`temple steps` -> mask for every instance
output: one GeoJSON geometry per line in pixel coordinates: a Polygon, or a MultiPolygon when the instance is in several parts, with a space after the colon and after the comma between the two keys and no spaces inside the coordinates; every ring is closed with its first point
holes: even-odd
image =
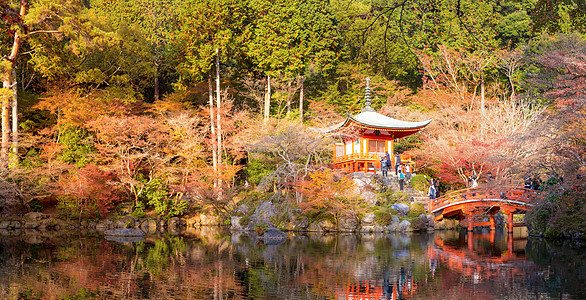
{"type": "MultiPolygon", "coordinates": [[[[405,182],[402,192],[407,193],[410,197],[413,203],[422,203],[427,211],[429,202],[429,197],[423,192],[414,189],[411,183],[405,182]]],[[[387,177],[389,180],[387,186],[393,191],[401,191],[400,188],[398,178],[394,173],[389,172],[387,177]]],[[[378,171],[377,174],[378,176],[382,176],[382,172],[378,171]]]]}

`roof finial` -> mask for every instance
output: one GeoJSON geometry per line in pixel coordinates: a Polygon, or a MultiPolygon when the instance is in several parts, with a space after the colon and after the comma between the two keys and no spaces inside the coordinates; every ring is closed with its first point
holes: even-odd
{"type": "Polygon", "coordinates": [[[366,80],[365,98],[364,109],[363,107],[362,111],[374,111],[374,109],[370,106],[371,104],[371,100],[370,81],[370,77],[367,77],[366,80]]]}

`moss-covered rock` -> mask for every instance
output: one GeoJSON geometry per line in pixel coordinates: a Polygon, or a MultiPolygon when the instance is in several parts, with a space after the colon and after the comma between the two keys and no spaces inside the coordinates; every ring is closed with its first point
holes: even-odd
{"type": "Polygon", "coordinates": [[[525,222],[531,235],[551,238],[586,239],[586,204],[582,201],[572,199],[563,201],[555,198],[546,200],[535,207],[525,215],[525,222]]]}

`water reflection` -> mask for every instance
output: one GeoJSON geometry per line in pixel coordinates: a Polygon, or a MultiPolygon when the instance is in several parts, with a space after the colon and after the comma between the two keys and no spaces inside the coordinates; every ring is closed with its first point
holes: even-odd
{"type": "Polygon", "coordinates": [[[471,233],[447,231],[430,234],[327,234],[291,234],[290,239],[278,245],[266,245],[262,241],[244,234],[221,232],[211,227],[188,232],[181,236],[150,236],[140,242],[122,243],[107,240],[97,234],[48,236],[28,234],[23,237],[3,236],[0,245],[0,299],[52,299],[75,298],[120,299],[463,299],[515,299],[548,298],[586,299],[586,259],[584,249],[537,240],[530,240],[523,233],[511,235],[500,232],[471,233]]]}

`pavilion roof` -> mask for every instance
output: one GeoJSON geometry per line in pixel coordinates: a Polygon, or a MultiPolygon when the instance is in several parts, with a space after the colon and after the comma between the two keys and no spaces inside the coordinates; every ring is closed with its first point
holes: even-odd
{"type": "Polygon", "coordinates": [[[365,128],[377,130],[395,131],[408,130],[415,130],[420,129],[430,124],[432,120],[428,120],[419,122],[413,122],[398,120],[373,111],[364,111],[355,116],[348,114],[346,119],[342,122],[322,129],[320,131],[325,133],[329,132],[333,132],[351,125],[353,123],[365,128]]]}
{"type": "Polygon", "coordinates": [[[418,122],[413,122],[398,120],[378,113],[373,111],[364,111],[353,117],[350,113],[346,120],[344,125],[347,125],[351,121],[357,124],[369,127],[380,129],[416,129],[424,127],[428,125],[433,120],[429,120],[418,122]]]}
{"type": "Polygon", "coordinates": [[[355,116],[348,113],[347,117],[343,122],[324,128],[318,129],[319,132],[324,133],[334,132],[350,126],[356,126],[360,128],[374,130],[393,132],[393,137],[398,138],[410,135],[420,130],[432,122],[432,119],[418,122],[413,122],[398,120],[378,113],[370,106],[371,102],[370,95],[369,78],[367,78],[367,83],[365,93],[365,104],[361,112],[355,116]]]}

